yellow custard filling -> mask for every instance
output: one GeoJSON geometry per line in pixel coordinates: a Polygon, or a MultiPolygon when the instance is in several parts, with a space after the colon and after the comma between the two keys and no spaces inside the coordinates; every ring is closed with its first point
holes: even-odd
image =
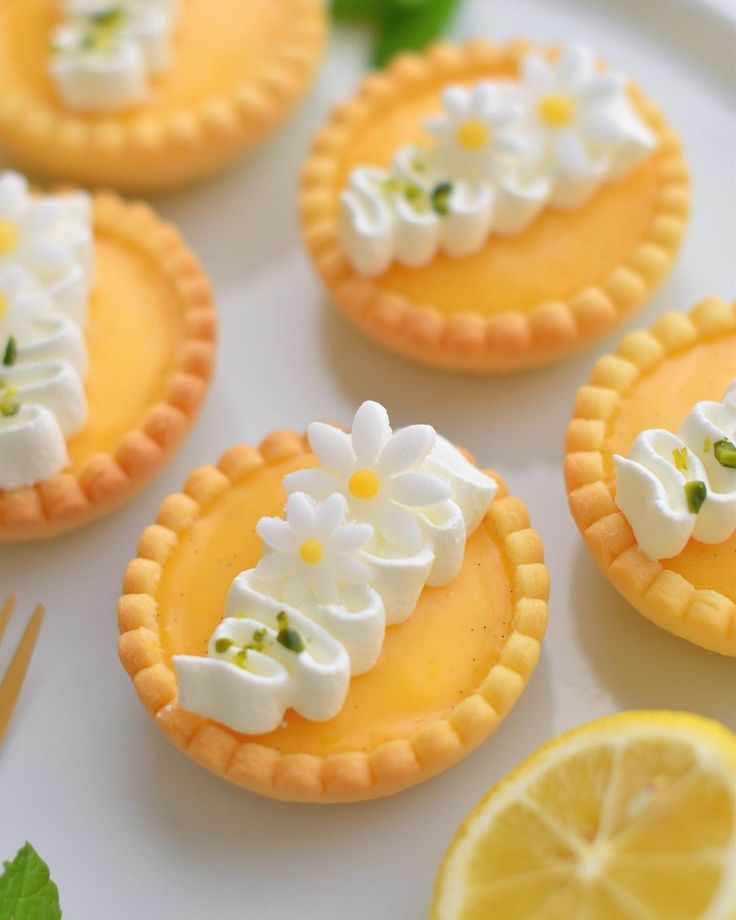
{"type": "MultiPolygon", "coordinates": [[[[289,711],[284,726],[266,735],[248,737],[287,753],[297,752],[325,755],[342,752],[373,749],[384,742],[407,736],[414,729],[449,712],[453,706],[476,690],[501,652],[508,633],[513,603],[508,564],[501,550],[501,541],[484,522],[468,540],[463,568],[457,579],[447,586],[425,589],[411,617],[404,624],[388,627],[381,655],[375,667],[352,681],[344,707],[336,717],[326,722],[310,722],[289,711]]],[[[172,654],[205,654],[209,637],[222,616],[231,582],[240,571],[253,567],[261,556],[261,542],[254,529],[262,515],[281,515],[285,499],[281,479],[290,471],[315,464],[312,454],[307,454],[265,467],[215,500],[183,534],[165,566],[156,594],[164,657],[170,663],[172,654]]]]}
{"type": "Polygon", "coordinates": [[[97,453],[114,451],[124,435],[141,423],[149,409],[164,397],[168,378],[179,362],[185,331],[180,301],[171,283],[151,256],[121,238],[95,229],[95,278],[85,333],[89,356],[89,373],[85,382],[89,414],[86,427],[70,440],[68,444],[72,470],[78,471],[89,457],[97,453]]]}
{"type": "MultiPolygon", "coordinates": [[[[627,394],[610,428],[604,447],[604,458],[608,480],[613,486],[614,472],[612,458],[614,452],[626,456],[633,440],[642,430],[661,427],[675,432],[695,402],[703,400],[721,401],[728,385],[736,374],[736,339],[729,335],[696,346],[686,351],[668,357],[651,372],[642,376],[627,394]]],[[[661,562],[664,567],[681,574],[697,588],[716,590],[736,602],[736,533],[726,541],[716,545],[706,545],[692,539],[678,556],[661,562]]]]}
{"type": "MultiPolygon", "coordinates": [[[[662,180],[659,167],[660,155],[656,152],[626,177],[603,186],[586,205],[567,211],[544,210],[523,233],[507,238],[493,235],[478,253],[458,259],[439,254],[429,265],[416,269],[394,263],[384,274],[372,280],[379,288],[402,295],[417,304],[430,304],[446,315],[469,311],[490,315],[514,310],[530,310],[544,301],[566,299],[589,285],[603,281],[611,271],[627,261],[643,239],[652,220],[662,180]]],[[[440,111],[443,84],[439,81],[388,103],[380,115],[354,129],[336,174],[334,184],[334,208],[353,168],[367,165],[388,167],[399,148],[428,140],[421,126],[425,118],[440,111]]],[[[469,86],[481,79],[513,77],[511,69],[469,73],[465,80],[452,80],[469,86]]]]}
{"type": "MultiPolygon", "coordinates": [[[[268,0],[181,0],[174,36],[174,56],[171,69],[151,82],[151,94],[145,105],[146,114],[158,115],[194,106],[219,95],[232,92],[233,87],[259,72],[268,61],[273,48],[292,26],[279,3],[268,0]]],[[[58,0],[4,0],[0,12],[0,85],[24,90],[33,101],[59,113],[66,112],[48,72],[50,55],[49,44],[51,32],[59,17],[58,0]]],[[[80,116],[88,120],[125,121],[139,117],[140,109],[128,112],[80,116]]]]}

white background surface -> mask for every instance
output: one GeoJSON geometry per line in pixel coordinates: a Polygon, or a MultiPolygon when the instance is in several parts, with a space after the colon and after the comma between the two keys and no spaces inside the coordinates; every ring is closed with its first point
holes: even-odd
{"type": "MultiPolygon", "coordinates": [[[[10,857],[27,837],[53,868],[67,920],[189,920],[193,918],[332,918],[410,920],[424,916],[436,867],[459,821],[491,783],[550,736],[593,717],[629,708],[660,707],[694,710],[736,727],[736,665],[661,632],[638,616],[602,578],[586,552],[567,510],[561,472],[563,436],[576,387],[586,381],[596,357],[614,347],[620,333],[566,363],[506,378],[466,378],[412,366],[365,340],[328,306],[299,243],[294,204],[297,172],[310,138],[327,109],[355,85],[368,52],[365,32],[337,31],[312,96],[286,126],[249,160],[224,177],[157,202],[164,215],[178,223],[213,278],[221,314],[222,340],[217,378],[205,412],[181,453],[151,488],[117,515],[53,544],[0,549],[0,595],[16,590],[24,610],[43,600],[50,609],[14,723],[0,755],[0,857],[10,857]],[[544,541],[552,579],[550,624],[540,665],[514,712],[481,749],[439,778],[388,800],[348,807],[308,807],[269,802],[216,779],[170,746],[142,709],[116,657],[115,605],[125,565],[163,496],[177,490],[193,466],[214,460],[235,441],[258,442],[273,426],[302,428],[315,417],[347,420],[365,397],[385,402],[396,424],[427,421],[505,475],[512,491],[526,499],[544,541]]],[[[648,308],[625,327],[647,326],[665,309],[685,310],[704,294],[734,295],[736,236],[733,29],[708,0],[709,7],[672,0],[468,0],[454,30],[458,37],[587,39],[612,61],[636,77],[664,107],[685,143],[693,170],[694,216],[683,253],[672,276],[648,308]]]]}

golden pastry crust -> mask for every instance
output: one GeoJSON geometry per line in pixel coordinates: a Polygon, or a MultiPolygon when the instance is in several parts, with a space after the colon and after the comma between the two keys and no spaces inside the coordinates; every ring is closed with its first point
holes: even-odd
{"type": "Polygon", "coordinates": [[[355,751],[320,757],[310,754],[286,754],[261,744],[248,742],[225,726],[178,708],[175,672],[164,660],[157,611],[156,590],[163,569],[181,534],[214,499],[264,466],[304,452],[306,440],[290,430],[273,431],[259,447],[235,446],[222,457],[217,467],[205,466],[194,471],[181,493],[172,495],[163,502],[155,525],[144,530],[138,549],[139,557],[128,565],[118,609],[120,659],[132,679],[141,700],[167,737],[187,754],[218,775],[252,791],[277,799],[305,802],[350,802],[388,795],[430,778],[466,755],[496,729],[521,694],[537,662],[547,620],[548,576],[539,535],[530,527],[527,510],[519,498],[509,497],[504,482],[493,473],[500,487],[483,523],[497,535],[507,560],[513,586],[514,604],[509,634],[501,654],[476,691],[453,707],[446,717],[429,722],[407,737],[386,742],[370,751],[355,751]]]}
{"type": "Polygon", "coordinates": [[[624,337],[615,354],[602,357],[596,364],[589,384],[578,389],[573,417],[567,429],[565,467],[565,477],[570,507],[574,518],[601,570],[623,596],[643,615],[659,626],[700,646],[730,656],[736,656],[736,603],[716,590],[697,589],[688,579],[652,560],[639,548],[630,525],[614,502],[615,486],[604,474],[604,449],[611,422],[623,397],[641,376],[654,368],[669,355],[736,330],[736,304],[713,298],[700,301],[689,314],[668,313],[659,318],[650,331],[636,331],[624,337]]]}
{"type": "Polygon", "coordinates": [[[688,173],[680,145],[659,109],[634,86],[630,87],[637,108],[660,140],[661,186],[647,232],[629,258],[601,279],[591,278],[591,283],[566,299],[542,302],[530,310],[512,310],[489,316],[470,311],[447,316],[431,304],[417,303],[400,294],[386,290],[353,270],[341,249],[334,179],[352,132],[380,115],[388,100],[416,93],[442,76],[448,83],[485,69],[490,76],[501,67],[518,66],[521,58],[534,47],[525,41],[499,46],[476,40],[460,47],[440,43],[424,54],[399,55],[388,69],[365,80],[354,98],[337,108],[317,136],[303,171],[300,206],[303,234],[315,267],[333,299],[357,326],[386,347],[418,361],[450,369],[479,372],[505,372],[561,358],[607,333],[647,300],[669,270],[679,248],[689,214],[690,199],[688,173]]]}
{"type": "Polygon", "coordinates": [[[233,85],[229,93],[212,94],[193,105],[157,115],[142,105],[132,118],[128,113],[89,117],[74,111],[61,111],[33,97],[21,87],[6,87],[0,99],[0,139],[8,152],[24,166],[76,184],[114,188],[135,194],[181,186],[227,166],[230,162],[260,142],[279,123],[306,92],[326,41],[326,16],[322,0],[280,0],[286,28],[283,40],[272,48],[268,65],[245,81],[233,85]]]}
{"type": "Polygon", "coordinates": [[[122,240],[152,259],[175,292],[180,305],[183,339],[176,366],[168,377],[165,397],[149,409],[139,425],[124,436],[112,453],[99,453],[89,457],[77,473],[63,472],[37,485],[0,492],[0,542],[50,537],[81,526],[111,510],[128,499],[148,482],[166,463],[193,423],[204,397],[214,366],[216,318],[210,286],[198,262],[173,226],[163,223],[148,206],[142,203],[127,203],[108,192],[94,195],[94,228],[122,240]]]}

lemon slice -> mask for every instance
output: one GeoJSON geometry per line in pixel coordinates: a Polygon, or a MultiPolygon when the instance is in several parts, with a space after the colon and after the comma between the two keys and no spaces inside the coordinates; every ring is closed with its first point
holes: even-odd
{"type": "Polygon", "coordinates": [[[660,712],[629,712],[589,723],[549,742],[492,788],[465,820],[447,852],[437,877],[431,913],[435,920],[736,920],[736,737],[720,724],[691,714],[660,712]]]}

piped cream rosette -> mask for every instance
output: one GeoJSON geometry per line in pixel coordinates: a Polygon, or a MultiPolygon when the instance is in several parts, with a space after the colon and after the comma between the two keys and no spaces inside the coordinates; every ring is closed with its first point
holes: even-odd
{"type": "Polygon", "coordinates": [[[462,565],[467,537],[477,526],[492,501],[497,486],[429,426],[417,425],[392,432],[385,408],[368,401],[356,413],[351,434],[318,422],[309,427],[309,444],[321,465],[285,476],[284,484],[288,494],[285,519],[262,518],[257,528],[266,548],[258,566],[239,575],[232,585],[224,618],[210,639],[208,657],[176,656],[173,660],[179,680],[179,702],[182,708],[213,719],[244,733],[263,733],[279,727],[289,707],[307,719],[324,720],[334,717],[343,706],[351,677],[373,668],[381,652],[386,626],[404,622],[411,614],[425,585],[444,585],[456,577],[462,565]]]}
{"type": "Polygon", "coordinates": [[[25,180],[12,172],[0,175],[0,489],[8,490],[42,481],[59,472],[68,463],[66,440],[82,428],[88,415],[83,380],[87,372],[88,357],[81,325],[85,319],[92,275],[93,245],[90,204],[86,195],[31,197],[25,180]]]}
{"type": "Polygon", "coordinates": [[[149,94],[151,77],[168,69],[171,61],[171,40],[177,5],[176,0],[66,0],[63,6],[63,19],[53,32],[50,70],[64,103],[70,108],[91,111],[112,111],[144,102],[149,94]]]}
{"type": "Polygon", "coordinates": [[[677,434],[661,429],[649,429],[639,434],[632,445],[627,459],[615,454],[616,474],[616,503],[630,522],[640,548],[652,559],[666,559],[678,555],[692,537],[705,544],[718,544],[729,538],[736,528],[736,379],[729,387],[722,402],[703,401],[696,404],[684,420],[677,434]]]}
{"type": "Polygon", "coordinates": [[[599,70],[593,50],[570,45],[553,64],[535,52],[524,57],[519,81],[483,81],[472,87],[448,86],[443,94],[444,113],[424,123],[435,144],[429,148],[408,147],[399,150],[389,171],[368,166],[353,169],[341,198],[341,243],[353,269],[366,276],[380,275],[395,261],[413,268],[428,264],[440,250],[456,258],[479,252],[491,234],[515,235],[526,229],[544,207],[567,209],[581,207],[604,182],[621,178],[655,150],[656,138],[634,109],[628,97],[625,78],[615,72],[599,70]]]}

